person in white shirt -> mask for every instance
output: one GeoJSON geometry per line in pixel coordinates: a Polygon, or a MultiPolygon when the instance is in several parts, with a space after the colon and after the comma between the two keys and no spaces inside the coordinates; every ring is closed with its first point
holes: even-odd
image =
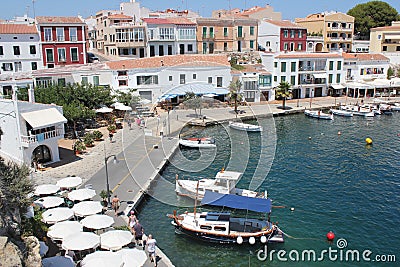
{"type": "Polygon", "coordinates": [[[147,244],[147,251],[148,251],[151,262],[153,262],[155,267],[156,265],[157,267],[156,254],[156,240],[154,239],[153,238],[151,234],[150,233],[147,239],[146,246],[147,244]]]}

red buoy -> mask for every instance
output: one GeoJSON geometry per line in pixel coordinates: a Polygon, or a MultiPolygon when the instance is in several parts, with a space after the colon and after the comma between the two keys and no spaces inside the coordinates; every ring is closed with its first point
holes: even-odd
{"type": "Polygon", "coordinates": [[[331,231],[327,233],[326,236],[328,241],[333,241],[335,237],[334,233],[331,231]]]}

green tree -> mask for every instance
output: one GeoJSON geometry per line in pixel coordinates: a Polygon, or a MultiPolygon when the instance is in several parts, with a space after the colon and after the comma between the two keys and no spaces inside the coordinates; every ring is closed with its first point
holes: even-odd
{"type": "Polygon", "coordinates": [[[200,110],[200,114],[201,116],[201,97],[200,97],[193,92],[186,92],[184,96],[184,104],[189,108],[194,109],[197,118],[197,109],[199,109],[200,110]]]}
{"type": "Polygon", "coordinates": [[[292,94],[290,91],[291,84],[287,83],[289,82],[283,81],[285,82],[281,82],[276,90],[276,97],[277,99],[281,99],[283,100],[282,109],[286,110],[286,99],[292,96],[292,94]]]}
{"type": "Polygon", "coordinates": [[[234,103],[234,109],[235,113],[238,113],[238,108],[237,110],[238,104],[239,101],[240,103],[243,99],[243,95],[241,93],[242,84],[240,80],[235,80],[237,81],[231,81],[229,87],[229,91],[228,95],[229,101],[233,101],[234,103]]]}
{"type": "Polygon", "coordinates": [[[25,214],[32,201],[29,196],[34,190],[34,185],[32,180],[28,178],[29,172],[28,166],[24,165],[21,166],[13,162],[7,162],[2,158],[0,158],[0,221],[1,219],[0,235],[6,235],[17,239],[21,234],[21,215],[25,214]]]}
{"type": "Polygon", "coordinates": [[[130,106],[139,102],[140,101],[140,97],[136,95],[132,95],[134,94],[132,93],[136,91],[136,89],[129,89],[128,92],[118,91],[115,92],[116,98],[118,102],[122,103],[127,106],[130,106]]]}
{"type": "Polygon", "coordinates": [[[389,67],[387,71],[387,79],[391,79],[392,76],[394,76],[394,69],[393,71],[392,67],[389,67]]]}
{"type": "Polygon", "coordinates": [[[396,9],[391,6],[387,3],[382,1],[371,1],[366,3],[358,4],[347,12],[347,14],[353,16],[355,19],[355,29],[354,33],[357,34],[359,33],[361,39],[369,39],[370,28],[372,28],[391,25],[391,21],[396,21],[400,19],[399,15],[396,9]]]}

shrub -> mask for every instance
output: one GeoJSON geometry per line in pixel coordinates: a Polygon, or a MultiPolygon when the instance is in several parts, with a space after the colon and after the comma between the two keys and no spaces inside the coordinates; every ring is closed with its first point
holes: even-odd
{"type": "Polygon", "coordinates": [[[111,132],[116,131],[116,125],[112,124],[110,124],[107,128],[107,130],[111,132]]]}
{"type": "Polygon", "coordinates": [[[93,146],[94,142],[94,135],[91,133],[86,133],[84,137],[84,141],[83,141],[86,146],[93,146]]]}
{"type": "Polygon", "coordinates": [[[92,133],[95,140],[97,141],[101,140],[103,136],[102,132],[101,132],[97,130],[94,130],[96,131],[92,131],[94,132],[92,133]]]}
{"type": "Polygon", "coordinates": [[[74,150],[77,152],[81,152],[85,150],[86,150],[86,146],[85,146],[84,142],[78,140],[78,141],[75,142],[74,146],[74,150]]]}

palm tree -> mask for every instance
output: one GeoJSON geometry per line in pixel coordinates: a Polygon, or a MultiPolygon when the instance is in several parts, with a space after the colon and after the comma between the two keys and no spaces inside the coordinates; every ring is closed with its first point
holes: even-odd
{"type": "Polygon", "coordinates": [[[284,110],[286,109],[285,102],[286,104],[286,99],[292,96],[292,94],[289,90],[291,86],[292,85],[285,81],[282,81],[279,85],[277,89],[276,90],[276,97],[279,98],[283,99],[282,109],[284,110]]]}
{"type": "Polygon", "coordinates": [[[238,112],[237,108],[239,100],[240,101],[242,101],[243,97],[241,93],[240,92],[242,85],[241,81],[237,80],[235,81],[231,81],[230,85],[229,86],[230,91],[228,95],[229,101],[234,101],[235,108],[234,110],[237,115],[238,112]]]}

